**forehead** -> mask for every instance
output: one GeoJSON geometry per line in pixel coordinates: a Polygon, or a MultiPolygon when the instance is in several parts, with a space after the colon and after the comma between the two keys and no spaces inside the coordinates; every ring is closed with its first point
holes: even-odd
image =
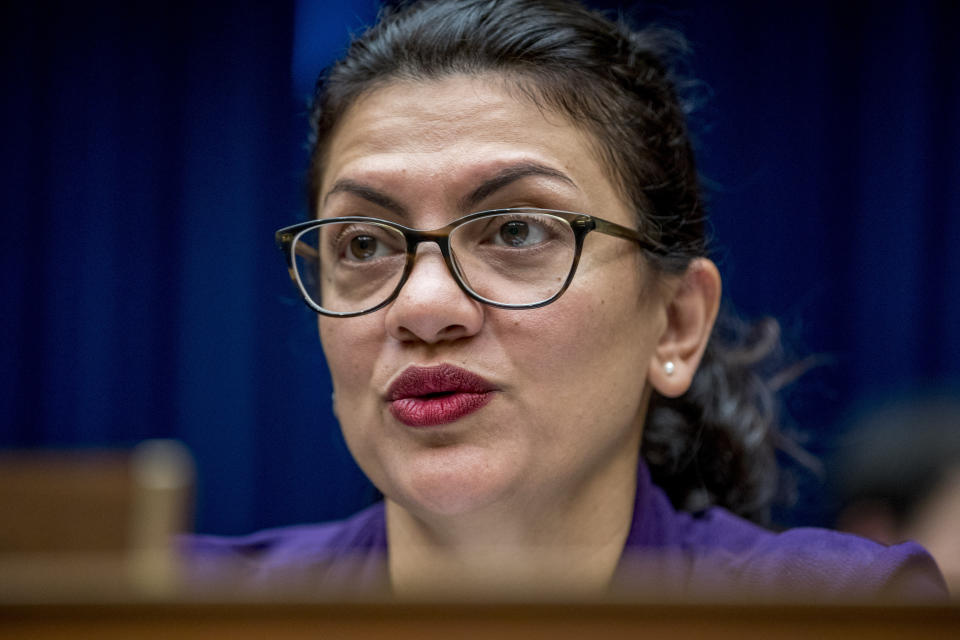
{"type": "Polygon", "coordinates": [[[417,167],[442,172],[447,176],[460,171],[482,170],[483,165],[521,159],[535,160],[569,173],[580,186],[610,181],[594,152],[596,141],[592,135],[577,127],[564,115],[541,108],[511,89],[510,80],[497,76],[452,76],[428,80],[398,80],[377,88],[363,95],[349,108],[332,134],[320,183],[321,194],[342,176],[381,171],[413,172],[417,167]]]}

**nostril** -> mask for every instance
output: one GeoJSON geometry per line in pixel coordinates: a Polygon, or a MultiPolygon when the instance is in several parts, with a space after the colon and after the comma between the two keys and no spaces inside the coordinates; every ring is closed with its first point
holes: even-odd
{"type": "Polygon", "coordinates": [[[454,339],[464,334],[468,333],[466,327],[458,324],[459,325],[451,325],[443,329],[440,333],[443,338],[450,339],[454,339]]]}
{"type": "Polygon", "coordinates": [[[442,342],[450,342],[474,334],[465,324],[452,324],[439,328],[427,318],[413,316],[405,318],[400,324],[393,325],[392,332],[395,337],[402,342],[420,342],[431,344],[442,342]]]}

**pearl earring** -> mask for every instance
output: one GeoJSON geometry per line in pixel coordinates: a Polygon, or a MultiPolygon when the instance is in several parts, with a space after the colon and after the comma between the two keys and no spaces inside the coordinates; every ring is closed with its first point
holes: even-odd
{"type": "Polygon", "coordinates": [[[663,366],[666,375],[670,376],[674,374],[676,368],[674,361],[666,361],[663,366]]]}

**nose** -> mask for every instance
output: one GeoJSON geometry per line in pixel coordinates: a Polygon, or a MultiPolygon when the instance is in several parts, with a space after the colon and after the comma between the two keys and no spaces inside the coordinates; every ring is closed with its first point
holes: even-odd
{"type": "Polygon", "coordinates": [[[485,312],[483,305],[469,297],[459,286],[450,272],[437,246],[423,244],[419,247],[413,269],[398,296],[388,307],[385,319],[388,331],[392,337],[405,342],[420,341],[429,344],[455,340],[476,334],[482,326],[485,312]]]}

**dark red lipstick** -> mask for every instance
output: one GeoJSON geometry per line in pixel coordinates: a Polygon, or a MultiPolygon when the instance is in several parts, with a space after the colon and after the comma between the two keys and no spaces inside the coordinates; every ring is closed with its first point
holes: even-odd
{"type": "Polygon", "coordinates": [[[409,366],[390,386],[387,393],[387,399],[390,412],[397,420],[406,425],[420,427],[448,424],[480,409],[490,401],[496,388],[483,378],[469,371],[450,365],[445,364],[431,367],[409,366]]]}

